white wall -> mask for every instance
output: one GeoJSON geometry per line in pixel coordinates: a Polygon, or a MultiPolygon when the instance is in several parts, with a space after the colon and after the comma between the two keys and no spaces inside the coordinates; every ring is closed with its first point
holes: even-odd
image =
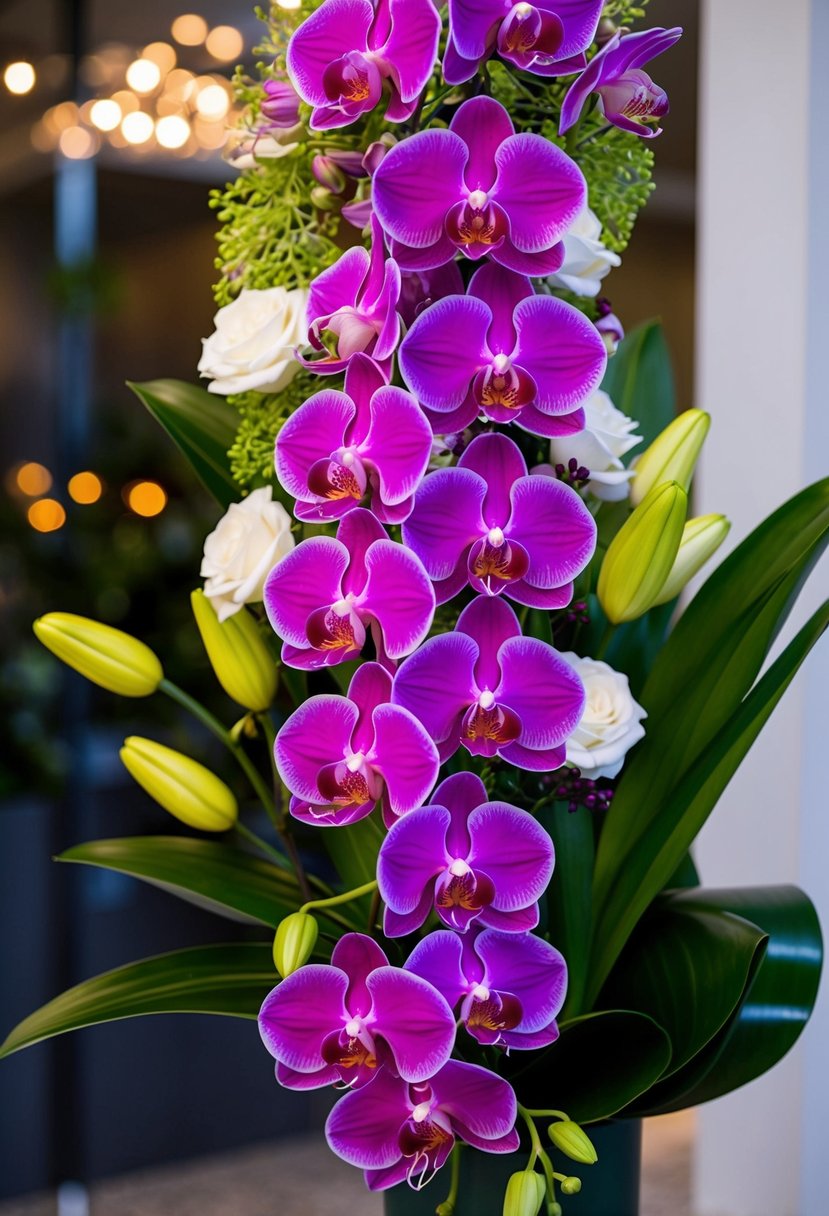
{"type": "MultiPolygon", "coordinates": [[[[826,134],[829,93],[829,0],[789,0],[783,8],[774,0],[703,0],[700,85],[697,405],[711,411],[714,421],[699,478],[698,509],[725,512],[733,519],[732,545],[742,539],[760,519],[809,481],[829,473],[829,253],[829,141],[826,134]]],[[[829,724],[829,647],[824,639],[776,712],[700,838],[697,856],[707,886],[794,882],[808,890],[829,927],[829,809],[823,761],[829,724]]],[[[829,1119],[829,990],[825,986],[814,1018],[794,1052],[769,1074],[734,1094],[700,1109],[695,1172],[697,1216],[827,1216],[829,1201],[822,1176],[829,1119]]],[[[829,569],[825,563],[815,572],[783,642],[829,592],[829,569]]]]}

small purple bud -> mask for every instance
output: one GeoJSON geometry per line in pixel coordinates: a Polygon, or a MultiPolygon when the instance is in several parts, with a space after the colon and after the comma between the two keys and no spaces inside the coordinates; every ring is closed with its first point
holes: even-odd
{"type": "Polygon", "coordinates": [[[364,157],[360,152],[352,152],[330,149],[326,151],[326,158],[334,163],[347,175],[357,179],[367,177],[367,172],[363,165],[364,157]]]}
{"type": "Polygon", "coordinates": [[[365,171],[369,176],[373,176],[380,164],[387,154],[393,144],[385,137],[382,139],[371,143],[362,159],[362,165],[365,171]]]}
{"type": "Polygon", "coordinates": [[[311,168],[313,176],[320,186],[324,187],[333,194],[341,194],[346,186],[346,178],[344,173],[331,156],[318,154],[313,157],[311,168]]]}
{"type": "Polygon", "coordinates": [[[300,100],[298,95],[291,84],[286,81],[267,80],[264,84],[265,96],[260,105],[260,111],[262,115],[272,126],[282,128],[289,128],[296,125],[299,120],[299,108],[300,100]]]}
{"type": "Polygon", "coordinates": [[[595,324],[603,339],[609,354],[613,354],[618,344],[625,336],[623,327],[619,319],[613,311],[610,301],[605,298],[599,298],[597,302],[599,310],[599,316],[595,324]]]}

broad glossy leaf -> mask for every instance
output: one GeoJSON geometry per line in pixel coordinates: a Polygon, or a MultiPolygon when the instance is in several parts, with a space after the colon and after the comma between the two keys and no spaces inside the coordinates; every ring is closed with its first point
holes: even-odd
{"type": "MultiPolygon", "coordinates": [[[[375,879],[377,858],[385,833],[378,809],[368,817],[348,826],[323,830],[322,841],[337,870],[343,890],[355,889],[375,879]]],[[[337,910],[352,916],[358,916],[361,924],[366,925],[372,898],[370,894],[337,910]]]]}
{"type": "Polygon", "coordinates": [[[564,955],[568,968],[568,993],[563,1016],[579,1008],[586,978],[592,918],[591,892],[594,844],[593,818],[590,812],[584,807],[571,814],[565,803],[559,801],[539,812],[537,817],[553,838],[555,850],[555,871],[546,895],[547,929],[550,940],[564,955]]]}
{"type": "Polygon", "coordinates": [[[683,899],[705,911],[735,915],[768,935],[768,946],[748,988],[747,995],[715,1037],[680,1070],[657,1085],[626,1114],[664,1114],[716,1098],[758,1077],[779,1061],[796,1041],[810,1015],[817,996],[822,960],[822,940],[817,915],[807,896],[793,885],[761,888],[706,890],[683,894],[683,899]]]}
{"type": "Polygon", "coordinates": [[[765,952],[768,936],[756,925],[700,897],[699,891],[674,891],[658,898],[644,916],[621,954],[600,997],[601,1003],[614,1007],[633,1008],[650,1016],[667,1030],[674,1051],[666,1077],[677,1071],[710,1042],[742,1002],[765,952]]]}
{"type": "Polygon", "coordinates": [[[643,442],[632,451],[631,458],[641,451],[673,420],[676,410],[675,388],[671,362],[661,321],[651,320],[630,331],[621,342],[615,354],[609,361],[601,387],[608,393],[616,407],[639,422],[639,431],[643,436],[643,442]]]}
{"type": "Polygon", "coordinates": [[[118,871],[144,880],[186,900],[230,918],[274,927],[303,902],[293,875],[250,853],[219,842],[183,837],[160,836],[101,840],[74,846],[59,856],[58,860],[89,864],[118,871]]]}
{"type": "Polygon", "coordinates": [[[146,1014],[173,1013],[204,1013],[255,1018],[264,998],[277,981],[269,942],[213,945],[185,949],[135,962],[97,976],[66,991],[21,1022],[9,1035],[0,1048],[1,1057],[56,1035],[95,1024],[146,1014]]]}
{"type": "Polygon", "coordinates": [[[671,793],[670,798],[662,800],[646,832],[618,870],[602,904],[594,905],[595,928],[587,1009],[591,1006],[640,917],[670,878],[801,665],[829,623],[829,601],[819,609],[793,639],[671,793]]]}
{"type": "Polygon", "coordinates": [[[589,1123],[611,1117],[649,1089],[668,1066],[671,1054],[670,1040],[664,1030],[646,1015],[631,1010],[607,1010],[562,1023],[560,1038],[542,1053],[532,1053],[532,1060],[522,1059],[523,1053],[513,1053],[503,1070],[514,1085],[520,1102],[531,1109],[562,1109],[576,1122],[589,1123]]]}
{"type": "Polygon", "coordinates": [[[177,445],[203,483],[224,509],[241,498],[240,488],[231,475],[228,452],[234,441],[238,425],[238,414],[224,398],[185,382],[169,379],[160,379],[142,383],[127,382],[129,386],[177,445]]]}

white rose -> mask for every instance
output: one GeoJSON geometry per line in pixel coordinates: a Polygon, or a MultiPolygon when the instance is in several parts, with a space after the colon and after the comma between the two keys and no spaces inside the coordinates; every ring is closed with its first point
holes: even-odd
{"type": "Polygon", "coordinates": [[[591,477],[586,487],[598,498],[605,501],[621,501],[628,496],[633,471],[624,467],[621,458],[641,441],[641,436],[634,434],[638,423],[616,408],[607,393],[598,389],[583,405],[585,416],[585,429],[571,435],[553,438],[550,445],[550,457],[554,465],[560,463],[566,466],[572,457],[590,471],[591,477]]]}
{"type": "Polygon", "coordinates": [[[235,300],[219,310],[214,319],[215,332],[203,342],[203,350],[198,369],[202,377],[211,379],[210,392],[224,396],[248,391],[277,392],[284,388],[301,368],[294,354],[294,348],[305,342],[307,334],[306,312],[308,295],[306,289],[276,287],[264,290],[243,289],[235,300]]]}
{"type": "Polygon", "coordinates": [[[646,733],[640,721],[648,715],[632,697],[627,676],[614,670],[605,662],[580,656],[570,651],[560,656],[575,669],[585,687],[586,701],[584,713],[576,729],[566,742],[566,757],[568,762],[578,767],[587,780],[616,777],[622,768],[625,755],[646,733]]]}
{"type": "Polygon", "coordinates": [[[609,273],[610,269],[622,264],[619,255],[607,249],[600,240],[601,225],[597,217],[589,207],[585,207],[564,237],[564,260],[560,270],[548,279],[553,286],[566,288],[580,296],[594,297],[599,293],[601,280],[609,273]]]}
{"type": "Polygon", "coordinates": [[[269,572],[295,545],[290,529],[292,520],[281,503],[272,501],[272,488],[268,486],[254,491],[241,502],[232,504],[205,542],[200,574],[206,579],[204,591],[211,601],[220,621],[224,621],[240,610],[243,604],[262,601],[264,593],[264,583],[269,572]]]}

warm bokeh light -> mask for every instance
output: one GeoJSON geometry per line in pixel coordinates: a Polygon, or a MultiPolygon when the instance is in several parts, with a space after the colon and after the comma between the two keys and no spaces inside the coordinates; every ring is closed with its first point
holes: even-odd
{"type": "Polygon", "coordinates": [[[189,139],[191,131],[190,126],[186,119],[176,113],[159,118],[155,127],[156,138],[160,146],[169,149],[175,149],[183,147],[189,139]]]}
{"type": "Polygon", "coordinates": [[[53,152],[56,141],[55,134],[42,120],[31,127],[30,138],[33,148],[37,151],[43,153],[53,152]]]}
{"type": "Polygon", "coordinates": [[[170,44],[162,41],[157,41],[148,45],[143,49],[142,58],[150,61],[157,65],[162,75],[165,75],[176,66],[177,58],[176,52],[170,44]]]}
{"type": "Polygon", "coordinates": [[[77,503],[85,505],[97,502],[101,497],[103,490],[101,479],[91,471],[82,471],[72,476],[68,483],[68,491],[71,498],[77,503]]]}
{"type": "Polygon", "coordinates": [[[167,77],[165,81],[165,96],[171,97],[180,101],[186,101],[193,90],[195,79],[193,73],[185,69],[175,68],[167,77]]]}
{"type": "Polygon", "coordinates": [[[66,513],[64,508],[57,500],[50,498],[42,498],[31,504],[27,512],[27,518],[30,525],[39,532],[50,532],[60,529],[66,521],[66,513]]]}
{"type": "Polygon", "coordinates": [[[167,501],[167,494],[158,483],[151,481],[137,481],[125,488],[124,497],[129,508],[138,515],[146,517],[152,517],[161,513],[165,508],[167,501]]]}
{"type": "Polygon", "coordinates": [[[241,56],[244,46],[242,35],[236,28],[229,26],[217,26],[208,33],[205,44],[208,53],[217,60],[226,61],[233,60],[241,56]]]}
{"type": "Polygon", "coordinates": [[[204,42],[208,31],[208,26],[203,17],[193,13],[181,15],[174,20],[171,27],[172,36],[180,44],[186,46],[197,46],[204,42]]]}
{"type": "Polygon", "coordinates": [[[46,111],[43,121],[47,128],[56,135],[62,131],[77,124],[80,116],[79,108],[72,102],[62,102],[46,111]]]}
{"type": "Polygon", "coordinates": [[[121,124],[121,132],[130,145],[139,145],[145,143],[151,138],[154,128],[154,124],[150,115],[141,111],[135,111],[126,115],[121,124]]]}
{"type": "Polygon", "coordinates": [[[120,124],[122,117],[121,108],[117,102],[111,99],[101,99],[95,101],[90,110],[90,119],[94,126],[105,133],[116,129],[120,124]]]}
{"type": "Polygon", "coordinates": [[[53,483],[52,475],[44,465],[36,462],[25,462],[17,470],[15,476],[15,483],[18,490],[26,496],[35,497],[47,493],[53,483]]]}
{"type": "Polygon", "coordinates": [[[14,95],[24,95],[30,92],[34,86],[36,79],[35,71],[31,63],[24,61],[20,61],[9,64],[5,69],[3,78],[7,90],[14,95]]]}
{"type": "Polygon", "coordinates": [[[298,10],[301,6],[302,0],[276,0],[277,6],[285,10],[298,10]]]}
{"type": "Polygon", "coordinates": [[[194,122],[194,134],[201,147],[208,150],[214,150],[220,148],[226,143],[227,133],[225,126],[219,123],[210,121],[197,116],[194,122]]]}
{"type": "Polygon", "coordinates": [[[95,154],[98,147],[98,142],[94,134],[84,127],[78,126],[72,126],[61,132],[58,145],[62,154],[70,159],[85,159],[95,154]]]}
{"type": "Polygon", "coordinates": [[[161,78],[161,72],[157,64],[148,59],[140,58],[129,65],[126,72],[126,79],[129,86],[137,92],[143,94],[151,93],[159,85],[161,78]]]}
{"type": "Polygon", "coordinates": [[[196,109],[203,118],[214,121],[224,118],[228,111],[230,102],[227,92],[221,85],[213,83],[201,89],[196,98],[196,109]]]}
{"type": "Polygon", "coordinates": [[[140,102],[134,93],[129,90],[120,90],[113,94],[112,99],[119,107],[123,115],[128,114],[140,109],[140,102]]]}

